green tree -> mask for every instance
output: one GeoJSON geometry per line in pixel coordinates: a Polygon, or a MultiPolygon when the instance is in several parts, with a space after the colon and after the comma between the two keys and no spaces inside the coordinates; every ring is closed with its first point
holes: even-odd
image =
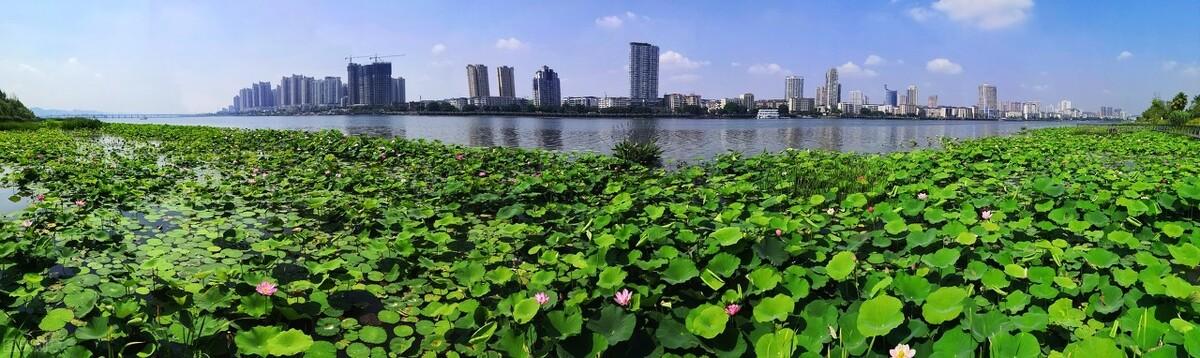
{"type": "Polygon", "coordinates": [[[1169,112],[1165,103],[1160,99],[1157,98],[1152,100],[1150,107],[1143,112],[1140,119],[1142,121],[1149,121],[1153,122],[1160,121],[1169,112]]]}
{"type": "Polygon", "coordinates": [[[786,104],[782,104],[777,107],[778,111],[781,116],[786,116],[790,115],[789,109],[787,105],[786,104]]]}
{"type": "Polygon", "coordinates": [[[1186,108],[1188,103],[1188,99],[1185,93],[1179,92],[1170,102],[1169,110],[1174,111],[1181,111],[1186,108]]]}
{"type": "Polygon", "coordinates": [[[721,112],[723,114],[742,114],[746,113],[746,108],[737,103],[729,102],[722,107],[721,112]]]}
{"type": "Polygon", "coordinates": [[[1198,94],[1192,101],[1191,106],[1189,110],[1193,115],[1195,117],[1200,117],[1200,94],[1198,94]]]}
{"type": "Polygon", "coordinates": [[[1191,120],[1193,116],[1191,112],[1181,110],[1171,111],[1167,118],[1168,123],[1173,126],[1180,126],[1184,125],[1191,120]]]}
{"type": "Polygon", "coordinates": [[[20,101],[15,98],[10,98],[2,91],[0,91],[0,120],[10,119],[23,120],[31,120],[36,119],[34,113],[24,106],[20,101]]]}

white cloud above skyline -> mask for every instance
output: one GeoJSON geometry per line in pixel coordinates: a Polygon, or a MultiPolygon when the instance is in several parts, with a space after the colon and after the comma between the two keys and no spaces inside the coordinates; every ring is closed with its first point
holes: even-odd
{"type": "Polygon", "coordinates": [[[1133,54],[1129,51],[1121,51],[1123,52],[1119,53],[1117,57],[1116,56],[1117,61],[1123,61],[1133,57],[1133,54]]]}
{"type": "Polygon", "coordinates": [[[692,60],[680,53],[670,50],[668,50],[660,55],[660,65],[666,70],[693,70],[710,64],[710,61],[698,61],[692,60]]]}
{"type": "Polygon", "coordinates": [[[963,67],[959,64],[953,62],[945,58],[936,58],[926,63],[926,70],[932,73],[938,74],[953,75],[961,74],[963,71],[963,67]]]}
{"type": "Polygon", "coordinates": [[[915,7],[907,10],[905,15],[918,22],[925,22],[939,15],[943,16],[955,22],[985,30],[994,30],[1006,28],[1022,23],[1028,18],[1034,6],[1034,0],[937,0],[927,7],[915,7]]]}
{"type": "Polygon", "coordinates": [[[496,48],[504,50],[518,50],[526,47],[527,45],[520,40],[514,37],[510,37],[508,38],[502,38],[497,40],[495,44],[496,48]]]}
{"type": "Polygon", "coordinates": [[[872,69],[862,67],[851,61],[838,66],[837,65],[838,74],[843,77],[850,78],[869,78],[877,76],[879,73],[872,69]]]}
{"type": "Polygon", "coordinates": [[[431,53],[434,55],[439,55],[445,52],[446,50],[446,45],[442,44],[443,43],[439,43],[434,45],[431,47],[431,53]]]}
{"type": "Polygon", "coordinates": [[[880,56],[874,54],[870,54],[864,61],[864,65],[868,66],[872,66],[883,65],[887,63],[886,59],[885,59],[880,56]]]}
{"type": "Polygon", "coordinates": [[[764,64],[756,64],[750,65],[747,69],[747,73],[758,75],[770,75],[789,74],[792,72],[785,69],[780,65],[775,63],[768,63],[764,64]]]}

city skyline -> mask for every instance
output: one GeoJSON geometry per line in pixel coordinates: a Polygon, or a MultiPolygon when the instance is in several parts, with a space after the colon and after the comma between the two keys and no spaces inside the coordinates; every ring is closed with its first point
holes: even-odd
{"type": "MultiPolygon", "coordinates": [[[[0,62],[0,87],[37,107],[125,112],[210,112],[228,105],[230,96],[248,84],[273,81],[293,73],[316,78],[344,75],[345,56],[405,52],[405,57],[392,59],[394,76],[407,78],[407,100],[457,98],[467,94],[461,68],[469,63],[502,64],[516,68],[516,82],[529,78],[543,64],[555,69],[562,83],[562,96],[628,96],[628,42],[646,42],[659,47],[658,97],[668,93],[696,93],[708,98],[731,98],[749,92],[760,98],[786,99],[780,80],[790,75],[821,79],[830,68],[838,68],[842,96],[854,89],[888,101],[882,85],[903,88],[913,84],[945,105],[969,106],[978,103],[978,86],[984,82],[999,87],[1000,102],[1029,101],[1050,104],[1070,99],[1074,107],[1095,111],[1112,106],[1139,113],[1151,96],[1200,91],[1200,45],[1194,37],[1198,25],[1184,20],[1200,6],[1187,1],[1165,1],[1152,8],[1073,1],[998,0],[985,2],[898,0],[845,3],[758,3],[748,9],[715,2],[698,2],[694,8],[632,2],[545,6],[544,22],[528,21],[533,17],[490,3],[462,6],[419,2],[407,7],[369,2],[354,9],[328,4],[291,8],[269,1],[229,13],[222,4],[15,4],[0,26],[0,40],[13,47],[0,62]],[[295,29],[304,39],[278,36],[278,29],[255,26],[237,31],[235,25],[254,20],[280,21],[280,11],[297,16],[295,29]],[[81,19],[71,26],[49,27],[48,15],[58,12],[79,13],[81,19]],[[788,32],[803,33],[803,46],[780,46],[793,40],[773,28],[793,23],[788,32]],[[498,14],[512,15],[477,30],[465,23],[498,14]],[[1110,26],[1150,18],[1169,27],[1110,26]],[[751,33],[765,41],[741,41],[751,33]],[[387,12],[392,20],[366,14],[387,12]]],[[[515,94],[529,98],[528,88],[515,94]]],[[[912,100],[924,104],[924,96],[912,100]]]]}

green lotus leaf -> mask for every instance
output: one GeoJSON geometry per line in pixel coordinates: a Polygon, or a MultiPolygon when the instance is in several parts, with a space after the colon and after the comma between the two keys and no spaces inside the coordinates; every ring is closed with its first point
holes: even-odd
{"type": "Polygon", "coordinates": [[[922,258],[922,262],[932,267],[942,269],[948,268],[955,264],[960,256],[960,252],[959,249],[949,248],[942,248],[929,255],[926,255],[922,258]]]}
{"type": "Polygon", "coordinates": [[[74,314],[72,310],[64,308],[51,309],[44,317],[43,317],[38,326],[42,331],[55,331],[64,328],[68,322],[74,319],[74,314]]]}
{"type": "Polygon", "coordinates": [[[885,335],[903,323],[905,318],[901,311],[903,304],[899,299],[886,295],[882,295],[863,302],[859,309],[856,328],[865,337],[871,337],[885,335]]]}
{"type": "Polygon", "coordinates": [[[738,267],[741,262],[739,258],[733,255],[724,252],[718,254],[710,259],[708,263],[707,269],[723,277],[730,277],[738,267]]]}
{"type": "Polygon", "coordinates": [[[958,287],[942,287],[929,294],[922,308],[922,314],[926,322],[933,324],[939,324],[956,318],[963,311],[963,302],[968,296],[968,291],[958,287]]]}
{"type": "Polygon", "coordinates": [[[243,330],[235,335],[234,340],[240,354],[244,354],[262,356],[267,356],[271,353],[268,343],[282,331],[278,327],[270,326],[257,326],[247,330],[243,330]]]}
{"type": "Polygon", "coordinates": [[[712,339],[723,332],[726,328],[729,316],[722,307],[709,304],[705,304],[691,310],[686,317],[685,325],[688,332],[707,339],[712,339]]]}
{"type": "Polygon", "coordinates": [[[382,328],[374,326],[364,326],[358,330],[358,339],[365,343],[375,344],[379,344],[383,343],[387,340],[388,336],[387,332],[382,328]]]}
{"type": "Polygon", "coordinates": [[[857,259],[853,253],[846,251],[842,251],[833,256],[833,258],[827,263],[826,268],[827,275],[834,280],[841,281],[846,279],[852,272],[857,264],[857,259]]]}
{"type": "Polygon", "coordinates": [[[106,316],[100,316],[98,317],[94,317],[87,325],[77,328],[75,332],[75,337],[81,341],[96,340],[108,340],[112,338],[117,331],[118,327],[109,325],[109,318],[106,316]]]}
{"type": "Polygon", "coordinates": [[[744,237],[740,227],[723,227],[711,233],[710,237],[714,239],[720,246],[729,246],[735,244],[744,237]]]}
{"type": "Polygon", "coordinates": [[[253,317],[261,317],[267,315],[274,308],[270,297],[256,294],[255,295],[243,296],[238,307],[238,311],[253,317]]]}
{"type": "Polygon", "coordinates": [[[782,294],[777,295],[761,300],[753,309],[753,319],[758,322],[785,321],[795,308],[795,302],[790,296],[782,294]]]}
{"type": "Polygon", "coordinates": [[[337,356],[338,349],[333,343],[325,341],[315,341],[304,354],[304,358],[336,358],[337,356]]]}
{"type": "Polygon", "coordinates": [[[673,260],[671,262],[663,274],[663,279],[669,283],[674,284],[680,284],[698,276],[699,273],[694,262],[689,259],[680,257],[673,260]]]}
{"type": "Polygon", "coordinates": [[[602,288],[611,289],[618,287],[623,284],[627,273],[623,271],[620,267],[612,266],[605,268],[601,273],[597,285],[602,288]]]}
{"type": "Polygon", "coordinates": [[[582,313],[577,309],[568,309],[549,312],[546,316],[554,330],[557,331],[559,338],[564,338],[576,335],[581,332],[583,321],[582,313]]]}
{"type": "Polygon", "coordinates": [[[512,313],[515,321],[519,324],[527,323],[533,319],[539,311],[540,305],[534,298],[526,298],[518,301],[513,307],[513,311],[512,313]]]}
{"type": "Polygon", "coordinates": [[[84,290],[69,294],[63,297],[63,303],[68,307],[73,309],[74,316],[81,317],[86,316],[94,307],[100,295],[93,290],[84,290]]]}
{"type": "Polygon", "coordinates": [[[1089,250],[1084,256],[1088,263],[1099,268],[1106,268],[1115,264],[1119,261],[1120,257],[1110,251],[1100,248],[1098,248],[1089,250]]]}
{"type": "Polygon", "coordinates": [[[1182,243],[1184,244],[1167,246],[1168,250],[1174,261],[1174,263],[1194,268],[1200,264],[1200,248],[1190,243],[1182,243]]]}
{"type": "Polygon", "coordinates": [[[586,327],[593,332],[602,336],[606,342],[610,345],[626,341],[631,337],[636,325],[637,319],[634,315],[624,312],[624,310],[616,306],[610,305],[603,307],[599,318],[589,320],[586,327]]]}
{"type": "Polygon", "coordinates": [[[377,317],[380,321],[386,324],[394,324],[400,321],[401,318],[399,314],[393,311],[388,310],[385,310],[378,312],[377,317]]]}
{"type": "Polygon", "coordinates": [[[1118,357],[1125,356],[1125,352],[1117,346],[1116,342],[1111,339],[1098,336],[1091,336],[1068,345],[1064,352],[1066,355],[1074,357],[1118,357]]]}
{"type": "Polygon", "coordinates": [[[1024,332],[1013,335],[1002,332],[991,337],[990,354],[996,357],[1033,358],[1041,356],[1041,348],[1036,337],[1030,333],[1024,332]]]}
{"type": "Polygon", "coordinates": [[[668,349],[687,349],[696,347],[700,344],[700,340],[694,335],[689,333],[689,329],[674,319],[668,318],[661,320],[659,326],[655,330],[655,337],[658,342],[668,349]]]}
{"type": "Polygon", "coordinates": [[[761,266],[750,273],[747,277],[752,286],[756,289],[753,291],[761,292],[770,290],[776,287],[783,277],[773,268],[769,266],[761,266]]]}
{"type": "Polygon", "coordinates": [[[846,198],[842,203],[842,207],[853,208],[858,208],[866,205],[868,201],[864,194],[860,193],[854,193],[847,196],[846,198]]]}
{"type": "Polygon", "coordinates": [[[1069,298],[1062,298],[1057,300],[1049,306],[1047,311],[1049,315],[1049,322],[1058,325],[1066,327],[1079,327],[1086,316],[1082,310],[1074,308],[1073,303],[1069,298]]]}
{"type": "Polygon", "coordinates": [[[754,349],[756,358],[785,358],[792,357],[795,350],[796,345],[795,341],[797,337],[793,330],[786,328],[782,328],[774,332],[765,334],[756,341],[754,349]]]}

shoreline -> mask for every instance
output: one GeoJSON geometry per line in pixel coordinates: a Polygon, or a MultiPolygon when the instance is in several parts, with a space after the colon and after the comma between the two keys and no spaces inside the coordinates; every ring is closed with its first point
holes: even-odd
{"type": "Polygon", "coordinates": [[[693,115],[669,113],[656,113],[652,114],[634,113],[555,113],[533,112],[451,112],[439,111],[435,112],[421,111],[384,111],[369,113],[291,113],[287,114],[273,113],[252,114],[242,113],[215,113],[188,115],[183,115],[179,117],[214,117],[218,116],[239,117],[305,117],[328,116],[391,116],[466,117],[526,117],[552,119],[571,118],[634,118],[657,119],[696,119],[700,120],[711,119],[758,120],[797,119],[845,119],[868,120],[907,120],[930,121],[984,121],[1007,122],[1071,122],[1094,121],[1121,122],[1108,119],[1096,118],[1061,119],[1001,119],[967,118],[907,117],[895,116],[791,116],[776,118],[757,118],[752,115],[727,116],[723,115],[693,115]]]}

